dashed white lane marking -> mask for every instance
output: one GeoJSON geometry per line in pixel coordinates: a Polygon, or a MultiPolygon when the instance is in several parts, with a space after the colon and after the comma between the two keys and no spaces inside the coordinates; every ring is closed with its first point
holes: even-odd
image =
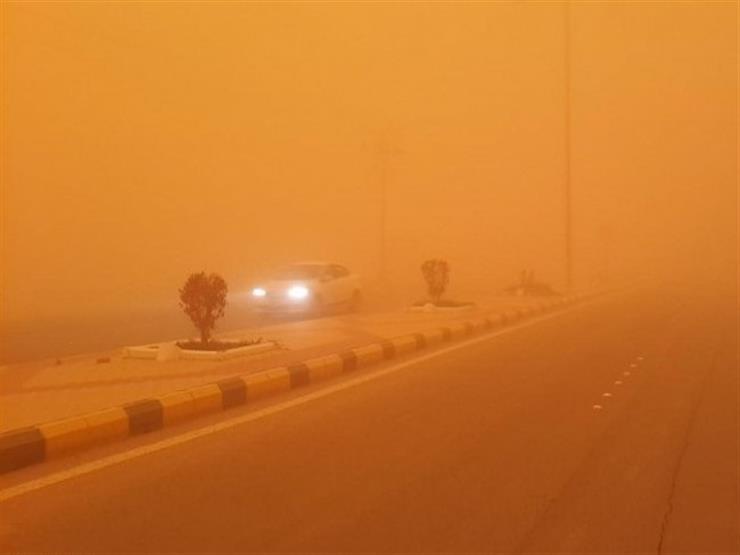
{"type": "MultiPolygon", "coordinates": [[[[592,405],[592,410],[602,410],[604,406],[597,404],[592,405]]],[[[613,397],[612,393],[608,392],[604,392],[606,393],[602,393],[602,397],[609,398],[613,397]]],[[[619,386],[623,385],[623,381],[621,380],[614,381],[614,385],[619,386]]],[[[623,371],[622,375],[627,377],[631,375],[631,371],[623,371]]],[[[629,364],[630,368],[637,368],[638,364],[635,362],[629,364]]],[[[637,361],[642,361],[643,357],[638,355],[636,358],[637,361]]]]}
{"type": "Polygon", "coordinates": [[[0,502],[13,498],[62,482],[137,458],[173,447],[253,421],[261,419],[359,385],[376,380],[386,375],[392,374],[411,366],[485,341],[535,325],[541,322],[561,316],[566,312],[557,312],[534,318],[526,322],[482,335],[394,365],[369,372],[365,375],[288,400],[251,413],[233,418],[156,442],[96,460],[46,476],[0,490],[0,502]]]}

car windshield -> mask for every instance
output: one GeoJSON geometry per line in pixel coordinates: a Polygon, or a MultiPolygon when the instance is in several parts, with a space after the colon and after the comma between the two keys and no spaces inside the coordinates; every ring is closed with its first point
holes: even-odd
{"type": "Polygon", "coordinates": [[[326,266],[317,264],[301,264],[297,265],[293,265],[281,268],[273,274],[273,278],[277,280],[304,280],[317,279],[323,275],[326,271],[326,266]]]}

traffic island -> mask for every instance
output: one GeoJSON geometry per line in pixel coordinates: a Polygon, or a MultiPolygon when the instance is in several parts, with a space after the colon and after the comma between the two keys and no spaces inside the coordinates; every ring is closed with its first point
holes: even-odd
{"type": "Polygon", "coordinates": [[[194,340],[180,341],[129,347],[124,348],[122,354],[123,358],[151,359],[162,362],[176,360],[196,360],[211,361],[226,360],[275,350],[279,348],[278,343],[273,341],[265,341],[259,338],[255,340],[219,341],[212,341],[206,345],[194,340]]]}

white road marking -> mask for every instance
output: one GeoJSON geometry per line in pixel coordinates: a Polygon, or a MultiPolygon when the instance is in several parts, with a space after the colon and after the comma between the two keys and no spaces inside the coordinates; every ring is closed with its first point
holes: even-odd
{"type": "Polygon", "coordinates": [[[601,410],[603,408],[602,405],[601,405],[596,404],[591,407],[595,410],[601,410]]]}
{"type": "Polygon", "coordinates": [[[557,312],[535,318],[526,322],[485,334],[479,337],[469,339],[461,342],[367,374],[330,387],[326,387],[314,392],[241,416],[233,418],[170,438],[86,463],[46,476],[0,490],[0,502],[4,501],[90,473],[172,447],[187,443],[200,438],[278,413],[391,374],[418,363],[486,341],[492,338],[514,332],[562,315],[565,312],[557,312]]]}
{"type": "Polygon", "coordinates": [[[630,376],[631,374],[631,372],[627,371],[623,372],[623,375],[626,376],[630,376]]]}
{"type": "Polygon", "coordinates": [[[602,394],[602,397],[608,398],[613,396],[612,395],[610,392],[606,392],[602,394]]]}
{"type": "Polygon", "coordinates": [[[623,382],[621,380],[617,380],[613,383],[616,385],[622,385],[623,382]]]}
{"type": "Polygon", "coordinates": [[[636,368],[637,366],[637,364],[635,363],[631,363],[630,366],[632,368],[636,368]]]}
{"type": "Polygon", "coordinates": [[[641,361],[645,359],[641,356],[638,356],[637,359],[639,361],[641,361]]]}

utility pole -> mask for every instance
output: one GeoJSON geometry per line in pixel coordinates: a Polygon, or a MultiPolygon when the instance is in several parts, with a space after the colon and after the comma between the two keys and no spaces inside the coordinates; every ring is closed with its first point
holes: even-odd
{"type": "Polygon", "coordinates": [[[572,206],[571,183],[571,29],[570,0],[565,0],[564,5],[564,92],[565,97],[564,102],[565,131],[564,144],[565,165],[564,178],[564,204],[565,236],[566,288],[569,292],[573,285],[572,233],[572,206]]]}
{"type": "Polygon", "coordinates": [[[387,263],[387,195],[390,167],[393,156],[404,153],[402,150],[392,147],[387,133],[382,133],[379,139],[376,148],[376,157],[378,165],[379,193],[379,234],[378,257],[378,278],[381,283],[386,279],[387,263]]]}
{"type": "Polygon", "coordinates": [[[601,273],[601,281],[599,285],[603,287],[607,283],[609,282],[611,262],[612,234],[611,224],[605,223],[601,227],[601,247],[603,251],[603,259],[601,273]]]}

